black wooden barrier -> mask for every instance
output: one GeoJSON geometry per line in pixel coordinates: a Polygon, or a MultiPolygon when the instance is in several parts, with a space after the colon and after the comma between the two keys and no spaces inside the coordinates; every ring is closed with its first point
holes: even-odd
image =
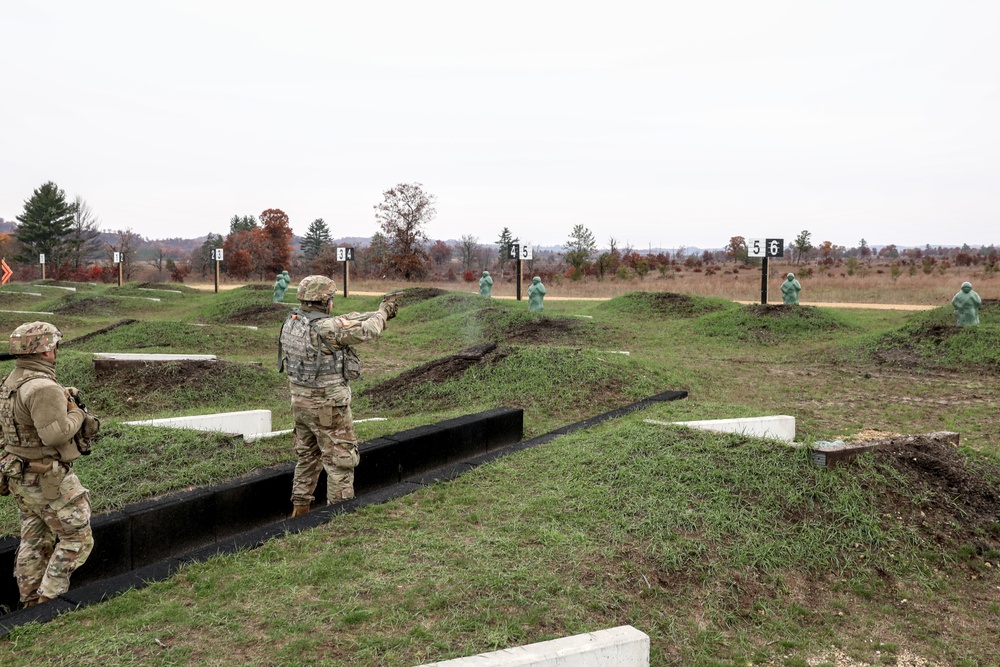
{"type": "MultiPolygon", "coordinates": [[[[92,522],[96,547],[85,565],[73,575],[73,588],[57,600],[0,616],[0,637],[23,623],[47,621],[68,610],[101,601],[132,588],[169,577],[184,563],[204,561],[215,555],[256,547],[272,538],[322,525],[336,516],[364,506],[383,503],[435,482],[453,479],[464,472],[508,454],[548,442],[558,436],[667,401],[685,398],[687,391],[666,392],[524,442],[522,409],[499,408],[397,433],[360,443],[361,465],[355,470],[356,499],[336,505],[319,507],[301,518],[289,519],[293,463],[272,467],[216,486],[173,494],[165,498],[138,503],[118,511],[95,516],[92,522]]],[[[0,538],[0,612],[17,608],[19,596],[12,573],[18,538],[0,538]]],[[[316,492],[316,498],[325,499],[325,474],[316,492]]]]}

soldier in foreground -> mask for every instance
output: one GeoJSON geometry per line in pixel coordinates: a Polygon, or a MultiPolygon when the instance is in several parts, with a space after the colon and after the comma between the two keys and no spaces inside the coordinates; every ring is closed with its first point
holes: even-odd
{"type": "Polygon", "coordinates": [[[349,381],[361,376],[360,360],[350,345],[372,340],[380,335],[398,311],[394,296],[384,297],[378,311],[331,316],[333,299],[336,289],[335,283],[324,275],[313,275],[302,279],[296,292],[301,307],[292,311],[282,327],[279,339],[279,370],[288,374],[294,425],[294,447],[297,458],[292,487],[293,518],[308,513],[321,469],[327,471],[327,503],[334,504],[354,498],[354,469],[360,461],[350,405],[352,396],[349,381]]]}
{"type": "Polygon", "coordinates": [[[17,357],[14,370],[0,383],[0,426],[2,430],[3,449],[0,453],[0,495],[12,493],[19,509],[21,533],[15,564],[15,574],[23,606],[28,607],[54,598],[70,590],[70,575],[87,560],[94,543],[90,524],[91,512],[88,493],[73,470],[72,461],[89,451],[89,440],[96,436],[100,423],[81,409],[74,400],[75,388],[64,388],[56,381],[55,365],[61,333],[54,325],[44,322],[32,322],[16,327],[9,339],[10,352],[17,357]]]}

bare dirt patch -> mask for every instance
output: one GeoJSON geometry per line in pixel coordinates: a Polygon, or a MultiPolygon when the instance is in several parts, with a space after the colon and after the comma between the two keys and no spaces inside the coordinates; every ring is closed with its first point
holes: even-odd
{"type": "Polygon", "coordinates": [[[223,322],[240,325],[265,325],[283,322],[291,310],[288,306],[277,303],[268,303],[244,307],[226,316],[223,322]]]}
{"type": "Polygon", "coordinates": [[[578,343],[589,328],[589,323],[571,318],[553,318],[545,316],[539,316],[528,319],[511,316],[510,311],[496,308],[485,308],[476,313],[476,317],[487,337],[495,340],[537,343],[547,343],[560,342],[572,344],[578,343]]]}
{"type": "Polygon", "coordinates": [[[202,360],[180,360],[176,361],[152,363],[142,366],[113,369],[95,376],[97,386],[115,388],[121,402],[132,405],[143,405],[145,397],[161,395],[168,392],[175,392],[180,389],[201,388],[207,385],[218,385],[224,383],[225,375],[235,367],[246,368],[255,368],[265,373],[263,367],[218,360],[214,361],[202,360]]]}
{"type": "Polygon", "coordinates": [[[573,320],[542,317],[535,321],[521,324],[512,328],[507,332],[511,339],[521,342],[548,342],[559,339],[573,338],[582,328],[581,323],[573,320]]]}
{"type": "Polygon", "coordinates": [[[417,287],[404,290],[397,298],[397,303],[401,306],[409,305],[447,294],[445,290],[429,287],[417,287]]]}
{"type": "Polygon", "coordinates": [[[510,351],[499,349],[497,343],[483,343],[462,350],[458,353],[434,360],[407,371],[389,380],[367,388],[360,395],[367,397],[375,404],[387,407],[397,403],[416,386],[427,383],[439,383],[459,377],[468,369],[476,365],[497,363],[508,355],[510,351]]]}
{"type": "Polygon", "coordinates": [[[776,319],[808,319],[820,317],[815,307],[799,305],[795,306],[790,306],[782,304],[748,304],[744,308],[755,316],[776,319]]]}
{"type": "Polygon", "coordinates": [[[954,446],[918,436],[896,444],[893,437],[889,439],[890,444],[875,450],[874,455],[879,463],[890,466],[906,480],[905,485],[910,496],[917,495],[923,499],[919,506],[900,498],[887,500],[886,508],[894,508],[896,515],[917,523],[923,532],[940,544],[956,548],[966,545],[974,545],[978,554],[983,554],[991,551],[1000,556],[1000,496],[997,491],[997,485],[1000,481],[1000,471],[986,463],[965,456],[954,446]]]}

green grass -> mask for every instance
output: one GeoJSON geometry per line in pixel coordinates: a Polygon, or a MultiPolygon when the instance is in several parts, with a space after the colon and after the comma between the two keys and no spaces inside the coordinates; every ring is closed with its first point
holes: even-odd
{"type": "MultiPolygon", "coordinates": [[[[986,478],[998,483],[995,405],[1000,396],[991,360],[995,324],[987,311],[979,328],[947,332],[955,351],[940,342],[913,368],[880,361],[870,353],[876,341],[911,343],[947,320],[947,311],[915,314],[802,307],[767,313],[725,302],[626,295],[607,302],[553,301],[540,316],[522,304],[450,293],[405,304],[380,340],[358,347],[366,374],[355,386],[355,417],[382,416],[390,420],[357,425],[362,440],[502,404],[524,407],[526,436],[536,435],[668,389],[688,389],[690,396],[529,450],[389,503],[338,518],[327,526],[271,542],[259,549],[184,568],[176,577],[45,624],[20,629],[0,643],[0,662],[6,664],[197,665],[413,665],[629,623],[650,635],[652,665],[816,664],[835,648],[874,665],[909,651],[938,664],[989,665],[1000,617],[998,568],[983,564],[1000,550],[1000,526],[977,533],[977,542],[932,537],[916,518],[928,497],[871,456],[832,471],[813,467],[806,452],[767,441],[645,424],[643,417],[667,421],[779,414],[796,416],[799,440],[833,439],[867,427],[917,434],[945,428],[962,432],[962,450],[986,478]],[[390,403],[373,404],[363,390],[417,365],[484,341],[499,342],[503,357],[445,382],[417,383],[390,403]]],[[[127,316],[140,321],[60,350],[59,379],[82,389],[91,409],[105,418],[104,438],[78,469],[98,512],[178,489],[201,486],[292,458],[289,436],[246,446],[226,436],[123,426],[119,421],[253,408],[272,409],[275,429],[291,427],[286,380],[273,369],[276,336],[288,306],[273,304],[269,285],[214,293],[171,294],[157,303],[121,298],[145,293],[134,283],[124,287],[87,286],[76,297],[135,303],[134,310],[87,311],[52,317],[71,339],[97,330],[127,316]],[[225,363],[187,375],[170,368],[97,378],[89,354],[100,351],[216,353],[225,363]]],[[[336,300],[336,312],[373,310],[378,296],[336,300]]],[[[17,518],[9,501],[0,501],[0,526],[15,531],[17,518]]],[[[33,317],[2,313],[0,323],[11,328],[33,317]]],[[[63,302],[62,294],[36,303],[63,302]]]]}
{"type": "Polygon", "coordinates": [[[994,372],[1000,368],[1000,307],[992,305],[982,308],[980,326],[956,327],[951,309],[941,308],[921,313],[895,330],[878,336],[873,336],[864,342],[860,352],[865,358],[886,361],[890,363],[916,363],[927,368],[945,368],[980,367],[994,372]]]}
{"type": "MultiPolygon", "coordinates": [[[[881,601],[898,596],[892,580],[945,583],[918,555],[935,547],[920,536],[918,527],[882,522],[879,490],[894,482],[890,472],[866,462],[852,470],[828,471],[813,467],[805,453],[758,440],[648,425],[632,417],[522,453],[391,503],[362,510],[316,530],[269,543],[258,550],[189,567],[174,578],[40,627],[21,628],[8,640],[10,665],[46,663],[45,639],[59,643],[61,660],[84,664],[245,664],[412,665],[629,623],[652,636],[652,664],[744,664],[777,655],[807,655],[836,641],[839,627],[858,614],[897,615],[881,601]],[[803,576],[820,583],[816,599],[791,602],[787,598],[803,576]]],[[[935,564],[949,568],[952,558],[944,553],[935,564]]],[[[976,641],[989,641],[992,632],[985,626],[976,641]]],[[[994,613],[983,626],[1000,621],[994,613]]]]}

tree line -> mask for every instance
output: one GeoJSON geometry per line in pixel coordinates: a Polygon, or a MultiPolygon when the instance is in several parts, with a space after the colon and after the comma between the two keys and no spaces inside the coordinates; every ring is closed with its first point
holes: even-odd
{"type": "MultiPolygon", "coordinates": [[[[99,219],[80,195],[71,202],[57,185],[47,181],[26,200],[13,234],[0,234],[0,252],[18,264],[24,277],[37,268],[40,254],[46,257],[47,277],[55,279],[110,282],[117,279],[117,267],[110,262],[114,252],[120,253],[126,281],[141,275],[146,280],[183,282],[193,276],[208,277],[214,270],[213,251],[223,249],[222,271],[232,280],[268,280],[285,269],[296,275],[315,273],[336,276],[342,269],[330,225],[322,218],[314,219],[296,249],[288,215],[278,208],[268,208],[258,215],[233,214],[226,234],[209,233],[201,245],[185,253],[145,241],[130,229],[101,232],[99,219]]],[[[361,279],[477,281],[482,270],[496,271],[501,282],[510,276],[510,247],[523,242],[504,226],[494,241],[481,242],[474,234],[465,234],[454,244],[429,239],[425,228],[436,218],[436,198],[419,183],[401,183],[384,191],[373,209],[379,229],[368,242],[355,249],[351,274],[361,279]]],[[[732,236],[723,249],[689,253],[685,247],[644,254],[612,237],[600,250],[592,232],[582,224],[574,225],[560,251],[537,251],[525,265],[526,274],[541,274],[545,281],[557,276],[573,280],[593,278],[641,279],[653,271],[662,274],[684,268],[712,273],[723,264],[750,265],[745,236],[732,236]]],[[[856,246],[846,247],[826,241],[814,246],[811,232],[804,230],[787,244],[786,260],[798,265],[814,262],[824,267],[883,259],[903,265],[918,266],[925,272],[953,265],[997,267],[998,253],[992,245],[975,249],[967,245],[955,248],[934,247],[899,249],[893,244],[874,249],[862,238],[856,246]]]]}

